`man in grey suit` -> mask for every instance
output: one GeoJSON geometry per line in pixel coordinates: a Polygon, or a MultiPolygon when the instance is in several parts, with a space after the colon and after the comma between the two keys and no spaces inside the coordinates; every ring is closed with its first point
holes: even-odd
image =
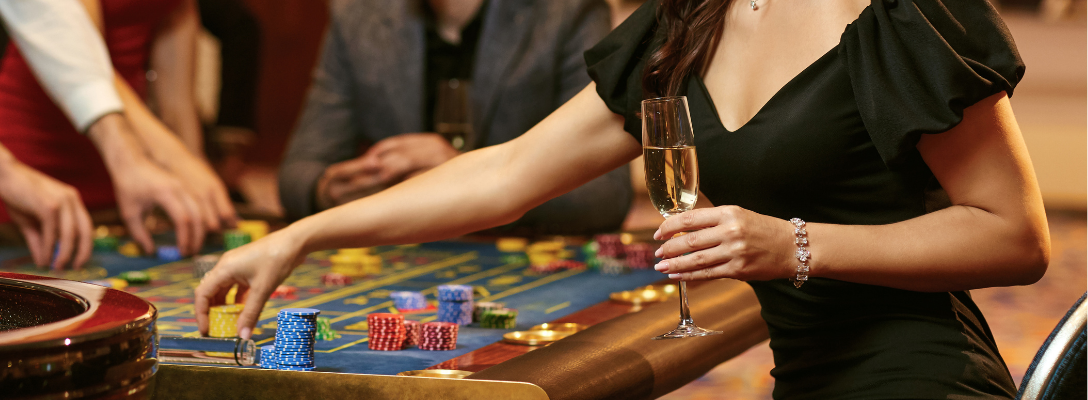
{"type": "MultiPolygon", "coordinates": [[[[280,194],[289,218],[296,219],[371,194],[433,167],[459,154],[448,138],[435,133],[434,106],[438,82],[471,82],[467,92],[474,138],[466,147],[493,145],[506,142],[525,132],[590,83],[581,54],[610,31],[608,8],[601,0],[330,0],[331,19],[305,108],[280,171],[280,194]]],[[[633,199],[626,165],[532,210],[514,224],[499,229],[514,233],[579,234],[619,229],[633,199]]]]}

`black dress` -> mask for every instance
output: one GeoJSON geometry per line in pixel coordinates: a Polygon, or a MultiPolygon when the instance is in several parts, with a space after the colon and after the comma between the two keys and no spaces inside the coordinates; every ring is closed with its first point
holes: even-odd
{"type": "MultiPolygon", "coordinates": [[[[809,222],[858,225],[895,223],[922,215],[939,206],[942,191],[915,147],[921,134],[943,133],[961,121],[963,109],[1002,90],[1010,94],[1025,70],[1008,32],[994,9],[984,0],[874,0],[844,32],[839,44],[786,84],[750,121],[734,132],[725,129],[699,76],[691,76],[685,85],[695,133],[703,192],[716,205],[731,204],[782,219],[797,217],[809,222]]],[[[956,399],[1013,398],[1016,390],[984,318],[967,292],[923,293],[814,277],[799,290],[786,280],[750,282],[762,305],[774,355],[775,399],[956,399]]],[[[586,54],[589,71],[609,109],[625,117],[625,129],[641,141],[641,75],[648,53],[660,46],[661,37],[656,28],[656,1],[650,1],[586,54]]]]}

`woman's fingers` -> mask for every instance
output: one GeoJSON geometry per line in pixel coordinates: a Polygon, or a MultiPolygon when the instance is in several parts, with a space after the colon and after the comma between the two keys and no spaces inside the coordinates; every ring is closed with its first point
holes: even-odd
{"type": "Polygon", "coordinates": [[[71,259],[72,251],[73,251],[76,232],[76,221],[74,216],[74,212],[67,204],[63,204],[58,211],[58,217],[59,239],[57,250],[51,266],[53,270],[61,270],[71,259]]]}
{"type": "Polygon", "coordinates": [[[672,237],[677,234],[719,225],[722,219],[722,213],[719,209],[724,207],[717,208],[708,208],[691,210],[669,218],[665,220],[654,234],[654,239],[659,240],[664,240],[672,237]]]}
{"type": "Polygon", "coordinates": [[[685,234],[681,236],[677,236],[665,242],[655,253],[656,258],[669,259],[687,253],[712,247],[717,246],[722,243],[722,237],[718,235],[715,228],[708,228],[685,234]]]}
{"type": "Polygon", "coordinates": [[[94,230],[92,221],[77,192],[75,192],[75,195],[71,202],[73,208],[76,221],[78,249],[72,264],[74,269],[80,269],[89,259],[92,253],[93,245],[94,230]]]}

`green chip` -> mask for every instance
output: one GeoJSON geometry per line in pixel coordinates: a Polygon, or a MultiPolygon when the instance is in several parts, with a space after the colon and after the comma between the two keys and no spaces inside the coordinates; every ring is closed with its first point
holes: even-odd
{"type": "Polygon", "coordinates": [[[318,317],[316,323],[317,321],[317,331],[315,334],[315,340],[329,341],[340,337],[336,332],[331,326],[331,320],[326,317],[318,317]]]}
{"type": "Polygon", "coordinates": [[[144,284],[149,283],[151,279],[149,275],[145,272],[141,271],[132,271],[128,272],[120,273],[119,277],[124,280],[130,284],[144,284]]]}
{"type": "Polygon", "coordinates": [[[102,250],[111,251],[116,250],[119,244],[118,238],[111,236],[104,237],[98,237],[94,238],[93,242],[93,246],[95,250],[102,250]]]}
{"type": "Polygon", "coordinates": [[[587,259],[595,258],[599,250],[599,245],[596,241],[591,241],[582,246],[582,251],[586,258],[587,259]]]}
{"type": "Polygon", "coordinates": [[[498,309],[496,310],[484,310],[479,322],[481,327],[493,329],[514,329],[516,326],[517,321],[516,321],[518,312],[514,309],[498,309]]]}
{"type": "Polygon", "coordinates": [[[529,261],[527,256],[523,253],[514,253],[510,254],[507,254],[502,257],[502,261],[507,264],[522,263],[526,263],[529,261]]]}
{"type": "Polygon", "coordinates": [[[250,234],[239,230],[229,230],[224,233],[224,246],[226,250],[231,250],[245,245],[251,242],[251,238],[250,234]]]}

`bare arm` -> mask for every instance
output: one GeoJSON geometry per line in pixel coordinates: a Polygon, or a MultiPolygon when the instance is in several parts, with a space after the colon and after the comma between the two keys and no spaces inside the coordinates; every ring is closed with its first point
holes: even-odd
{"type": "MultiPolygon", "coordinates": [[[[1033,283],[1042,277],[1048,263],[1050,247],[1048,230],[1040,194],[1028,154],[1007,98],[1002,93],[988,98],[966,109],[962,123],[945,133],[924,136],[918,144],[919,151],[955,206],[898,223],[878,226],[807,224],[812,256],[810,276],[919,291],[949,291],[1033,283]]],[[[786,221],[761,215],[732,206],[691,211],[667,220],[656,235],[661,239],[679,231],[696,231],[672,240],[664,245],[660,254],[669,259],[662,270],[687,280],[726,277],[747,280],[786,278],[795,275],[793,227],[786,221]]]]}
{"type": "Polygon", "coordinates": [[[202,333],[207,330],[207,307],[222,302],[227,290],[237,283],[246,300],[246,308],[239,320],[240,334],[245,338],[256,323],[260,310],[272,291],[309,252],[321,249],[429,241],[446,238],[513,221],[532,207],[572,189],[629,161],[640,154],[640,144],[622,129],[622,118],[609,111],[591,84],[579,94],[525,134],[509,142],[463,154],[438,167],[380,193],[334,208],[304,219],[259,241],[227,253],[213,271],[207,275],[196,292],[196,312],[202,333]]]}
{"type": "Polygon", "coordinates": [[[196,39],[200,26],[199,16],[195,0],[186,0],[181,2],[163,22],[153,41],[150,62],[151,67],[157,74],[152,93],[158,106],[160,116],[167,127],[177,134],[188,149],[194,154],[203,157],[203,138],[194,96],[194,79],[196,39]]]}

